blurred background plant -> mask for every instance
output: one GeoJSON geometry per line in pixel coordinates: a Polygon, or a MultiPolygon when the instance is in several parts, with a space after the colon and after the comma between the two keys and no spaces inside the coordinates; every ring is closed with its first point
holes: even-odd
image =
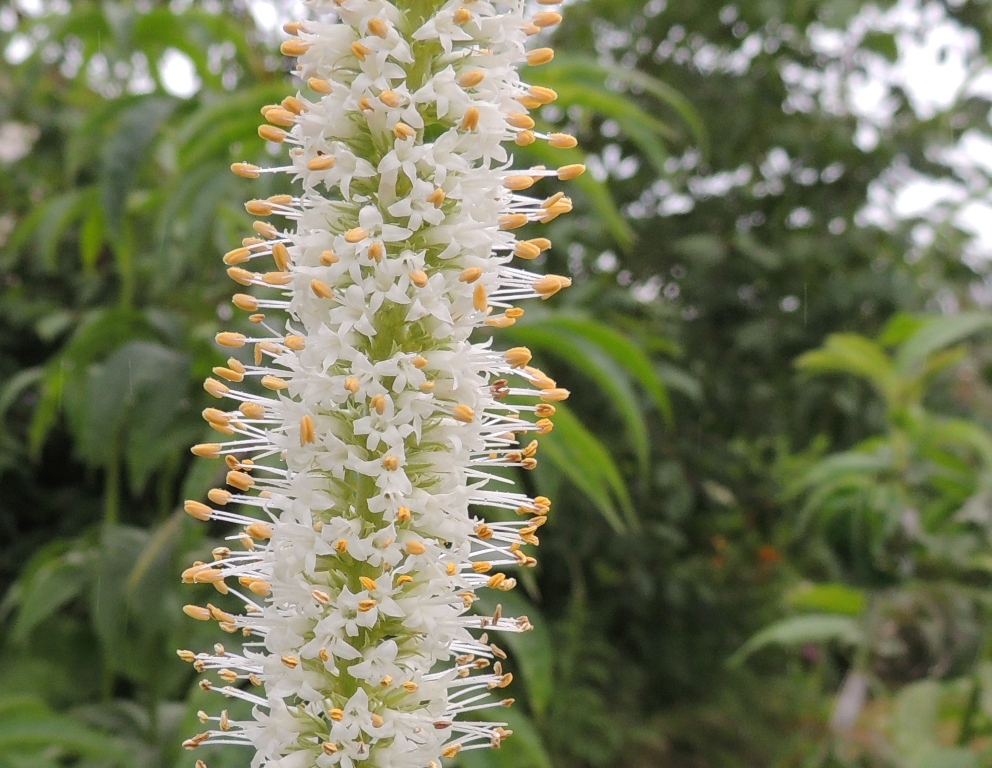
{"type": "MultiPolygon", "coordinates": [[[[574,276],[575,287],[555,303],[535,308],[498,342],[527,345],[574,394],[524,482],[557,500],[540,549],[541,565],[507,598],[538,627],[511,645],[518,703],[509,716],[515,735],[500,751],[461,756],[465,768],[832,766],[968,768],[992,765],[992,650],[988,639],[992,481],[989,296],[981,226],[989,184],[989,9],[979,2],[751,1],[588,0],[569,4],[553,62],[532,76],[561,95],[540,119],[579,135],[590,169],[575,194],[576,213],[552,222],[547,269],[574,276]],[[919,85],[928,55],[930,91],[919,85]]],[[[187,453],[203,437],[201,380],[221,358],[212,336],[234,318],[219,257],[251,227],[241,202],[283,190],[231,176],[231,161],[266,162],[270,151],[257,136],[258,109],[291,89],[273,23],[292,3],[250,0],[0,0],[0,571],[0,768],[190,766],[179,742],[194,731],[203,694],[173,650],[215,642],[180,611],[192,588],[180,585],[181,564],[208,552],[227,531],[188,524],[179,506],[218,482],[215,465],[187,453]]],[[[247,755],[233,750],[200,756],[213,768],[246,765],[247,755]]]]}

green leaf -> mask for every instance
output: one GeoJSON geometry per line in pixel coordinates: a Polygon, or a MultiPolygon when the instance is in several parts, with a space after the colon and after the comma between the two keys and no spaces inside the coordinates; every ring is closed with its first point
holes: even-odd
{"type": "Polygon", "coordinates": [[[900,374],[907,375],[919,369],[927,357],[944,348],[958,343],[979,332],[992,328],[992,314],[975,312],[953,315],[940,316],[928,319],[921,327],[900,346],[894,357],[900,374]]]}
{"type": "Polygon", "coordinates": [[[153,95],[145,97],[126,109],[121,115],[115,129],[106,140],[103,148],[100,175],[101,202],[106,216],[108,228],[114,233],[120,230],[127,198],[132,188],[162,125],[174,111],[178,103],[174,98],[153,95]]]}
{"type": "Polygon", "coordinates": [[[554,431],[540,438],[542,454],[591,502],[615,531],[622,532],[626,527],[639,528],[639,522],[621,473],[609,453],[599,440],[586,429],[567,407],[557,403],[557,413],[554,419],[554,431]]]}
{"type": "Polygon", "coordinates": [[[786,595],[786,601],[789,606],[798,610],[812,610],[826,613],[853,616],[859,616],[863,613],[867,603],[867,598],[863,591],[840,583],[824,584],[803,583],[792,589],[786,595]]]}
{"type": "Polygon", "coordinates": [[[781,645],[792,646],[818,642],[837,642],[843,645],[856,645],[862,642],[863,636],[859,623],[852,617],[827,614],[808,614],[783,619],[772,624],[751,637],[727,662],[732,665],[737,665],[756,652],[770,645],[781,645]]]}
{"type": "Polygon", "coordinates": [[[892,361],[881,346],[873,341],[857,334],[839,333],[829,335],[823,347],[805,353],[797,359],[796,366],[802,370],[813,373],[848,373],[866,379],[875,385],[886,398],[893,396],[897,381],[895,368],[892,361]]]}
{"type": "Polygon", "coordinates": [[[91,562],[84,552],[71,549],[43,560],[30,572],[30,576],[21,585],[21,595],[19,599],[19,610],[11,632],[11,640],[15,643],[26,643],[35,628],[77,597],[87,586],[91,562]]]}
{"type": "Polygon", "coordinates": [[[126,758],[125,753],[105,734],[86,727],[71,718],[51,715],[28,720],[0,721],[0,754],[57,747],[69,755],[97,758],[110,761],[115,765],[126,758]]]}

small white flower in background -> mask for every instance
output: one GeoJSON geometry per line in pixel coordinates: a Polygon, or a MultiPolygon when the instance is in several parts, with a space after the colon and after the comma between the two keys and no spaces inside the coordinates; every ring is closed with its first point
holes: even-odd
{"type": "Polygon", "coordinates": [[[233,357],[204,383],[207,392],[238,407],[204,411],[208,423],[231,440],[194,446],[196,455],[225,458],[231,490],[213,489],[206,504],[189,500],[185,509],[196,518],[237,523],[236,546],[214,550],[212,563],[196,563],[184,573],[185,581],[210,584],[244,604],[241,616],[213,605],[186,607],[186,614],[248,637],[242,653],[180,651],[205,677],[200,686],[255,705],[249,721],[200,714],[209,729],[184,744],[245,744],[257,750],[252,766],[426,768],[463,750],[498,746],[510,732],[499,723],[473,721],[469,712],[512,701],[498,696],[510,682],[495,635],[529,630],[527,618],[469,613],[478,588],[510,590],[516,581],[504,571],[536,563],[522,548],[535,543],[551,501],[496,487],[487,467],[535,467],[537,445],[527,434],[550,432],[554,405],[569,394],[534,367],[524,347],[502,352],[469,338],[478,327],[510,327],[523,313],[514,301],[553,295],[571,281],[509,267],[512,258],[533,259],[551,245],[545,238],[518,240],[513,231],[530,222],[548,222],[572,207],[560,192],[547,199],[522,194],[543,177],[574,178],[582,165],[509,171],[507,142],[575,146],[570,135],[537,133],[527,111],[554,100],[554,91],[521,83],[516,66],[550,61],[551,49],[524,50],[527,38],[561,19],[548,9],[527,20],[523,0],[456,2],[359,0],[309,1],[311,9],[334,12],[337,20],[288,24],[283,53],[297,58],[304,91],[264,110],[263,138],[289,145],[289,165],[268,170],[240,162],[234,172],[251,179],[268,172],[287,173],[302,184],[302,193],[248,202],[257,234],[224,257],[234,281],[260,290],[233,297],[259,329],[251,337],[230,331],[217,335],[220,346],[254,349],[253,361],[233,357]],[[471,504],[517,511],[520,520],[488,523],[469,513],[471,504]],[[286,230],[261,219],[273,216],[290,224],[286,230]]]}

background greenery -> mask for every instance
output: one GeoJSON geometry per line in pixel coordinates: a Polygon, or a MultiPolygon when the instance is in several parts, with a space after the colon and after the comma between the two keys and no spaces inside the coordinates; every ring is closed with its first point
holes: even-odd
{"type": "MultiPolygon", "coordinates": [[[[875,142],[864,140],[865,117],[796,90],[803,75],[833,70],[854,78],[905,52],[888,31],[854,35],[842,54],[827,54],[812,41],[826,29],[844,29],[862,6],[849,0],[749,0],[742,3],[586,0],[569,4],[554,63],[531,75],[562,96],[542,119],[576,132],[593,161],[574,195],[577,212],[553,223],[547,269],[573,274],[576,286],[499,337],[502,344],[528,344],[574,396],[542,443],[540,466],[523,481],[556,500],[534,571],[506,601],[538,627],[511,644],[517,703],[510,715],[516,735],[498,752],[462,755],[465,768],[695,768],[791,766],[970,768],[992,765],[992,646],[989,635],[992,510],[992,403],[984,274],[951,215],[873,225],[863,213],[870,187],[894,167],[964,184],[969,199],[987,196],[987,176],[940,159],[961,137],[988,134],[988,99],[973,95],[921,117],[897,87],[875,142]]],[[[211,629],[181,615],[192,594],[177,574],[226,532],[186,520],[179,505],[216,483],[216,467],[187,453],[203,436],[201,380],[221,358],[212,335],[233,324],[220,256],[249,231],[241,201],[261,193],[227,171],[231,161],[267,159],[256,133],[258,107],[288,93],[287,67],[242,2],[0,2],[0,46],[11,58],[0,74],[0,768],[191,766],[197,756],[215,768],[247,765],[236,748],[190,756],[178,744],[195,731],[204,697],[173,650],[213,644],[211,629]],[[169,93],[157,65],[176,50],[189,57],[202,86],[188,98],[169,93]]],[[[933,3],[984,51],[992,40],[992,12],[985,2],[933,3]]]]}

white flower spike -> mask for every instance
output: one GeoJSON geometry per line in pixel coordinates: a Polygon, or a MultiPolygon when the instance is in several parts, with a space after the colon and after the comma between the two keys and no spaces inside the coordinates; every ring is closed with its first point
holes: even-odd
{"type": "Polygon", "coordinates": [[[220,333],[218,345],[254,350],[252,362],[233,357],[204,383],[207,392],[236,408],[204,410],[205,420],[229,440],[194,446],[196,456],[225,457],[229,490],[213,489],[208,503],[185,502],[190,516],[243,526],[232,542],[183,572],[185,582],[209,584],[245,605],[240,616],[213,605],[185,607],[187,615],[250,638],[240,653],[179,651],[180,657],[222,681],[203,680],[200,686],[253,704],[251,720],[200,714],[208,729],[183,745],[234,744],[254,747],[253,768],[432,768],[461,750],[498,746],[511,733],[500,723],[472,721],[470,712],[513,701],[498,698],[511,679],[489,634],[529,630],[528,618],[469,613],[478,589],[510,590],[516,581],[503,570],[536,564],[523,548],[538,543],[536,531],[546,521],[551,501],[493,487],[489,466],[535,467],[537,443],[523,436],[551,431],[555,406],[569,393],[532,366],[528,349],[517,347],[501,353],[469,338],[480,327],[506,328],[523,314],[516,300],[550,297],[571,281],[508,266],[513,258],[532,259],[552,245],[545,238],[519,239],[513,231],[530,222],[548,222],[572,208],[560,191],[545,200],[524,193],[546,177],[575,178],[584,167],[510,169],[507,142],[573,147],[572,136],[538,133],[527,112],[555,99],[554,91],[520,82],[517,66],[551,61],[551,49],[524,50],[527,37],[561,20],[547,9],[526,20],[524,0],[441,2],[434,0],[308,0],[312,10],[334,12],[330,20],[289,24],[281,52],[296,59],[305,90],[263,110],[262,138],[289,146],[289,165],[268,169],[240,162],[232,170],[244,178],[285,172],[302,185],[301,193],[248,202],[257,233],[223,258],[234,281],[259,290],[232,298],[258,328],[256,334],[220,333]],[[520,521],[487,523],[470,513],[470,504],[516,510],[520,521]]]}

